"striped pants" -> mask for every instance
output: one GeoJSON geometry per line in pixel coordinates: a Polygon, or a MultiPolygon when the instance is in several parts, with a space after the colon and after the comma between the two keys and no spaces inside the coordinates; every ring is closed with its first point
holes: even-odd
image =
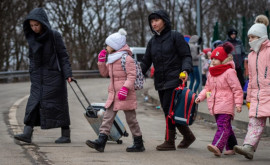
{"type": "Polygon", "coordinates": [[[215,136],[213,140],[212,145],[216,146],[222,152],[224,148],[225,146],[226,148],[226,150],[232,150],[235,145],[237,145],[237,141],[233,131],[232,128],[231,124],[232,116],[228,114],[216,114],[215,117],[217,125],[217,130],[215,136]]]}

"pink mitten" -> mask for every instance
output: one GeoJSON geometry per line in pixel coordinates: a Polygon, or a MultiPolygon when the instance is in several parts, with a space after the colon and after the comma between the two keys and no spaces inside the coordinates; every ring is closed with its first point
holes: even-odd
{"type": "Polygon", "coordinates": [[[106,58],[106,53],[107,53],[105,49],[101,50],[101,51],[98,56],[98,61],[101,62],[105,62],[106,58]]]}
{"type": "Polygon", "coordinates": [[[127,88],[123,86],[118,93],[118,96],[119,100],[125,100],[127,96],[128,92],[128,88],[127,88]]]}

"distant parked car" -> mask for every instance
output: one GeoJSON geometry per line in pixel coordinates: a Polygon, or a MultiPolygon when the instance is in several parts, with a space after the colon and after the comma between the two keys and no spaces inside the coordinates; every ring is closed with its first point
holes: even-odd
{"type": "Polygon", "coordinates": [[[141,62],[143,58],[143,57],[145,54],[146,48],[144,47],[130,47],[131,50],[133,54],[133,56],[132,54],[133,58],[139,62],[141,62]]]}

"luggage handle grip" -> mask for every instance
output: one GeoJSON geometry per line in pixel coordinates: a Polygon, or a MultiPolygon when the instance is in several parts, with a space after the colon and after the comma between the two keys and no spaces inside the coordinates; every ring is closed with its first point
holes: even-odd
{"type": "Polygon", "coordinates": [[[80,87],[76,79],[72,78],[71,77],[71,82],[74,81],[72,82],[76,82],[75,83],[79,89],[82,94],[89,105],[89,107],[87,108],[85,107],[78,95],[74,89],[70,82],[68,82],[71,88],[79,101],[83,107],[84,107],[85,111],[90,110],[94,110],[92,106],[91,105],[91,104],[80,87]]]}
{"type": "Polygon", "coordinates": [[[183,90],[185,87],[185,82],[184,82],[178,86],[177,89],[183,90]]]}

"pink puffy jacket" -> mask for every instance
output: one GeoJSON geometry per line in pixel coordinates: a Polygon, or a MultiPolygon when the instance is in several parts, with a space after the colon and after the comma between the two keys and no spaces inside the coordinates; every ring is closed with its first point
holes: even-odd
{"type": "Polygon", "coordinates": [[[253,50],[248,56],[248,63],[249,79],[249,83],[247,91],[247,99],[246,97],[247,102],[251,102],[250,103],[249,117],[269,117],[270,115],[270,41],[266,39],[266,41],[262,43],[259,53],[254,52],[253,50]]]}
{"type": "Polygon", "coordinates": [[[121,58],[110,64],[106,64],[105,62],[98,62],[98,66],[100,73],[103,77],[110,77],[110,83],[108,89],[108,98],[105,105],[105,108],[109,108],[112,104],[113,102],[113,109],[114,111],[121,110],[133,110],[137,108],[136,91],[135,93],[134,85],[136,77],[136,68],[135,63],[132,57],[132,53],[128,45],[125,45],[123,48],[118,51],[125,51],[130,55],[126,57],[126,73],[123,69],[121,65],[121,58]],[[129,89],[128,92],[127,98],[124,100],[119,100],[117,95],[119,91],[123,86],[124,86],[129,89]]]}
{"type": "Polygon", "coordinates": [[[235,66],[233,61],[229,61],[227,64],[233,65],[231,66],[234,68],[228,69],[223,73],[220,75],[215,77],[211,76],[211,74],[208,75],[207,80],[205,87],[200,93],[198,97],[202,102],[207,96],[207,92],[211,92],[211,93],[207,99],[208,107],[209,110],[211,115],[220,114],[229,114],[233,116],[234,116],[234,112],[235,106],[242,106],[243,100],[243,92],[235,70],[235,66]]]}

